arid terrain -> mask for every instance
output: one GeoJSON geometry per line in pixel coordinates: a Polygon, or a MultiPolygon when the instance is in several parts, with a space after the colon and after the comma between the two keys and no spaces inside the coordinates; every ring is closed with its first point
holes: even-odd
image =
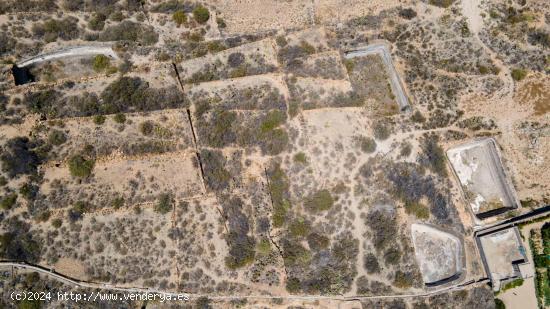
{"type": "MultiPolygon", "coordinates": [[[[15,300],[9,297],[14,290],[40,291],[185,293],[191,299],[182,302],[104,301],[85,302],[88,307],[299,308],[499,308],[474,233],[550,205],[550,3],[543,0],[310,1],[222,0],[199,2],[176,0],[4,0],[0,6],[0,308],[64,307],[66,301],[15,300]]],[[[507,304],[522,303],[507,293],[507,304]]],[[[537,289],[537,300],[546,297],[537,289]]]]}

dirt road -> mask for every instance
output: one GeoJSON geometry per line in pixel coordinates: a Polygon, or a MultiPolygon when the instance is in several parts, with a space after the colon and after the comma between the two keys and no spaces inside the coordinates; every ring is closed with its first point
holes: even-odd
{"type": "Polygon", "coordinates": [[[35,56],[17,63],[17,67],[25,67],[34,64],[46,61],[75,56],[82,56],[103,54],[114,59],[118,59],[117,54],[113,51],[111,47],[105,46],[79,46],[77,47],[68,48],[52,52],[43,54],[35,56]]]}

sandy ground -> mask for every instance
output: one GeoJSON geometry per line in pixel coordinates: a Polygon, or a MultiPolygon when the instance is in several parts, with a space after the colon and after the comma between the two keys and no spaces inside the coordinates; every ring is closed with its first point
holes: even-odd
{"type": "Polygon", "coordinates": [[[256,0],[215,0],[211,2],[221,14],[222,18],[226,21],[227,27],[224,31],[230,34],[260,32],[275,29],[285,29],[324,24],[337,24],[356,17],[376,14],[385,9],[411,3],[411,1],[403,1],[389,0],[385,1],[377,0],[362,1],[358,0],[306,0],[284,1],[256,0]]]}
{"type": "Polygon", "coordinates": [[[535,292],[535,288],[534,277],[530,277],[532,278],[525,279],[523,284],[519,287],[511,289],[499,294],[497,298],[501,299],[505,304],[507,308],[535,309],[539,308],[538,307],[535,292]]]}

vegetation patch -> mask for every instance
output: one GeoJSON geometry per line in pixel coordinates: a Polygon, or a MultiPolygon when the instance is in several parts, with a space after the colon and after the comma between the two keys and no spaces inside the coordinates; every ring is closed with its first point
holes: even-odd
{"type": "Polygon", "coordinates": [[[328,190],[324,189],[316,192],[304,200],[304,208],[311,212],[318,212],[325,211],[331,208],[334,204],[334,200],[331,194],[328,190]]]}
{"type": "Polygon", "coordinates": [[[72,176],[80,178],[85,178],[91,175],[93,169],[95,164],[95,160],[91,159],[86,159],[81,155],[74,155],[69,159],[68,163],[70,172],[72,176]]]}

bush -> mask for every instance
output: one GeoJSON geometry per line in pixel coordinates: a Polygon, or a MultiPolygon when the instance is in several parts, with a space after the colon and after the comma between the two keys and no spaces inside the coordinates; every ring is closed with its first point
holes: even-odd
{"type": "Polygon", "coordinates": [[[399,12],[399,16],[403,17],[401,18],[409,19],[409,20],[414,18],[418,15],[417,14],[412,8],[408,8],[404,9],[401,9],[399,12]]]}
{"type": "Polygon", "coordinates": [[[147,136],[151,136],[153,133],[155,126],[155,124],[151,121],[145,121],[141,123],[140,122],[139,128],[140,132],[144,135],[147,136]]]}
{"type": "Polygon", "coordinates": [[[524,281],[524,280],[520,278],[504,284],[501,288],[499,292],[500,293],[504,292],[507,290],[515,288],[520,286],[523,285],[524,281]]]}
{"type": "Polygon", "coordinates": [[[73,155],[69,160],[69,168],[71,175],[75,177],[84,178],[90,176],[91,173],[95,164],[95,161],[91,159],[87,160],[82,156],[80,155],[73,155]]]}
{"type": "Polygon", "coordinates": [[[154,208],[156,212],[163,214],[165,214],[171,211],[173,207],[173,198],[171,194],[169,193],[162,193],[159,197],[157,203],[154,208]]]}
{"type": "Polygon", "coordinates": [[[49,134],[48,138],[48,142],[53,145],[58,146],[66,142],[67,138],[64,132],[57,130],[53,129],[49,134]]]}
{"type": "Polygon", "coordinates": [[[16,193],[12,193],[5,196],[0,200],[0,208],[2,208],[4,210],[9,210],[16,204],[17,198],[18,197],[16,193]]]}
{"type": "Polygon", "coordinates": [[[120,113],[119,113],[115,115],[114,114],[113,120],[114,118],[114,121],[118,123],[123,124],[126,122],[126,116],[124,114],[120,113]]]}
{"type": "Polygon", "coordinates": [[[420,111],[416,110],[411,117],[411,120],[414,122],[419,123],[423,123],[427,120],[426,119],[422,114],[420,111]]]}
{"type": "Polygon", "coordinates": [[[401,255],[400,251],[396,248],[393,248],[393,247],[389,249],[384,253],[384,259],[386,264],[389,264],[394,265],[398,264],[401,257],[401,255]]]}
{"type": "Polygon", "coordinates": [[[58,103],[60,97],[63,95],[57,91],[49,89],[51,90],[47,90],[35,92],[30,92],[26,94],[23,101],[26,106],[31,112],[35,113],[39,113],[45,116],[55,116],[58,107],[56,103],[58,103]]]}
{"type": "Polygon", "coordinates": [[[58,228],[62,226],[62,220],[60,218],[57,218],[53,219],[51,223],[54,228],[58,228]]]}
{"type": "Polygon", "coordinates": [[[93,117],[93,121],[96,125],[100,125],[104,124],[104,123],[106,119],[107,118],[103,115],[97,115],[93,117]]]}
{"type": "Polygon", "coordinates": [[[393,283],[394,287],[395,286],[402,289],[406,289],[411,287],[413,283],[413,277],[411,273],[407,273],[400,270],[399,270],[397,271],[396,271],[393,283]]]}
{"type": "Polygon", "coordinates": [[[40,243],[35,240],[28,231],[27,227],[22,230],[17,230],[6,232],[0,236],[0,257],[10,260],[19,261],[24,261],[30,263],[34,263],[39,260],[41,247],[40,243]]]}
{"type": "Polygon", "coordinates": [[[32,28],[33,34],[43,39],[47,42],[52,42],[58,39],[65,40],[72,40],[77,38],[79,34],[78,20],[74,17],[68,17],[61,20],[51,19],[48,20],[43,23],[38,23],[33,25],[32,28]]]}
{"type": "Polygon", "coordinates": [[[92,66],[94,71],[99,72],[101,72],[107,69],[110,65],[110,59],[109,57],[102,54],[101,54],[94,56],[92,66]]]}
{"type": "Polygon", "coordinates": [[[506,307],[503,301],[497,298],[494,299],[495,303],[495,309],[506,309],[506,307]]]}
{"type": "Polygon", "coordinates": [[[307,237],[307,241],[309,246],[312,250],[317,251],[327,248],[330,242],[328,238],[326,236],[313,232],[315,233],[310,233],[307,237]]]}
{"type": "Polygon", "coordinates": [[[226,22],[222,19],[223,18],[218,17],[216,18],[216,22],[219,28],[222,29],[226,28],[227,26],[226,22]]]}
{"type": "Polygon", "coordinates": [[[314,212],[318,212],[327,210],[331,208],[334,204],[334,200],[329,191],[325,189],[318,191],[312,195],[307,198],[304,202],[304,207],[309,211],[314,212]]]}
{"type": "Polygon", "coordinates": [[[518,68],[514,69],[513,69],[511,73],[512,78],[516,81],[520,81],[524,79],[527,75],[527,71],[522,69],[516,69],[518,68]]]}
{"type": "Polygon", "coordinates": [[[99,36],[99,41],[125,41],[136,42],[140,43],[144,45],[152,45],[158,42],[158,34],[155,32],[153,27],[130,21],[126,20],[117,25],[111,26],[105,29],[99,36]]]}
{"type": "Polygon", "coordinates": [[[119,197],[114,198],[111,204],[114,209],[118,209],[124,206],[125,201],[123,197],[117,196],[119,197]]]}
{"type": "Polygon", "coordinates": [[[180,25],[186,23],[187,23],[187,17],[184,11],[183,10],[179,10],[174,13],[173,12],[172,18],[174,22],[178,25],[180,25]]]}
{"type": "Polygon", "coordinates": [[[286,289],[289,293],[298,293],[301,289],[301,284],[299,279],[294,277],[290,277],[292,278],[288,278],[285,285],[286,289]]]}
{"type": "Polygon", "coordinates": [[[428,219],[430,214],[429,208],[425,206],[418,202],[406,202],[405,205],[405,209],[407,214],[413,214],[419,219],[428,219]]]}
{"type": "Polygon", "coordinates": [[[170,108],[180,107],[183,101],[180,93],[176,86],[158,89],[151,88],[148,83],[137,77],[131,77],[123,76],[106,87],[101,96],[103,103],[98,107],[101,113],[105,114],[112,113],[117,113],[131,111],[147,111],[170,108]]]}
{"type": "Polygon", "coordinates": [[[376,210],[369,214],[368,214],[366,222],[370,229],[372,234],[372,242],[375,248],[378,250],[384,249],[394,241],[398,235],[398,228],[396,218],[392,215],[380,210],[376,210]]]}
{"type": "Polygon", "coordinates": [[[444,150],[438,145],[439,139],[438,135],[432,134],[429,135],[425,135],[421,140],[422,157],[420,159],[421,163],[428,166],[432,171],[442,176],[447,177],[446,160],[444,150]]]}
{"type": "Polygon", "coordinates": [[[364,267],[367,271],[368,274],[372,274],[379,273],[380,271],[380,267],[378,261],[378,260],[374,254],[370,253],[369,254],[365,256],[364,263],[364,267]]]}
{"type": "Polygon", "coordinates": [[[227,237],[227,241],[229,245],[229,255],[225,257],[225,262],[226,266],[230,269],[235,269],[243,267],[253,262],[255,258],[255,250],[256,244],[254,238],[247,235],[233,232],[230,232],[227,237]]]}
{"type": "Polygon", "coordinates": [[[366,153],[371,153],[375,151],[377,146],[375,140],[371,138],[361,136],[358,139],[361,150],[366,153]]]}
{"type": "Polygon", "coordinates": [[[234,68],[238,67],[245,62],[245,57],[243,53],[237,52],[235,53],[231,53],[228,57],[228,63],[230,67],[234,68]]]}
{"type": "Polygon", "coordinates": [[[386,140],[390,135],[390,130],[387,126],[380,122],[379,122],[374,126],[373,131],[374,129],[374,135],[377,140],[386,140]]]}
{"type": "Polygon", "coordinates": [[[291,222],[289,227],[289,231],[292,237],[303,237],[307,235],[308,235],[310,227],[309,223],[307,222],[302,218],[298,218],[291,222]]]}
{"type": "Polygon", "coordinates": [[[19,192],[24,198],[30,201],[34,200],[36,197],[39,191],[39,187],[29,182],[24,184],[20,187],[19,192]]]}
{"type": "Polygon", "coordinates": [[[224,157],[221,152],[217,151],[213,151],[202,149],[200,155],[201,160],[203,163],[204,175],[205,181],[209,188],[216,191],[221,190],[228,188],[230,183],[231,177],[230,173],[225,169],[226,161],[224,157]]]}
{"type": "Polygon", "coordinates": [[[34,145],[25,137],[16,137],[7,141],[1,156],[0,157],[2,164],[2,169],[11,179],[21,174],[32,174],[36,173],[38,165],[40,164],[40,159],[36,152],[32,149],[34,145]]]}
{"type": "Polygon", "coordinates": [[[201,24],[202,24],[206,23],[209,19],[210,17],[209,10],[203,6],[202,5],[198,5],[193,11],[193,16],[196,21],[201,24]]]}
{"type": "Polygon", "coordinates": [[[294,162],[302,164],[307,164],[307,158],[305,154],[306,153],[300,152],[298,153],[296,153],[293,158],[294,162]]]}
{"type": "Polygon", "coordinates": [[[104,14],[100,13],[95,13],[90,19],[88,23],[88,28],[91,30],[95,31],[99,31],[103,29],[105,24],[105,21],[107,17],[104,14]]]}
{"type": "Polygon", "coordinates": [[[273,166],[268,169],[269,187],[271,198],[273,202],[273,212],[272,219],[274,227],[281,227],[284,223],[286,219],[287,213],[291,206],[290,201],[289,186],[288,177],[278,164],[273,166]]]}

